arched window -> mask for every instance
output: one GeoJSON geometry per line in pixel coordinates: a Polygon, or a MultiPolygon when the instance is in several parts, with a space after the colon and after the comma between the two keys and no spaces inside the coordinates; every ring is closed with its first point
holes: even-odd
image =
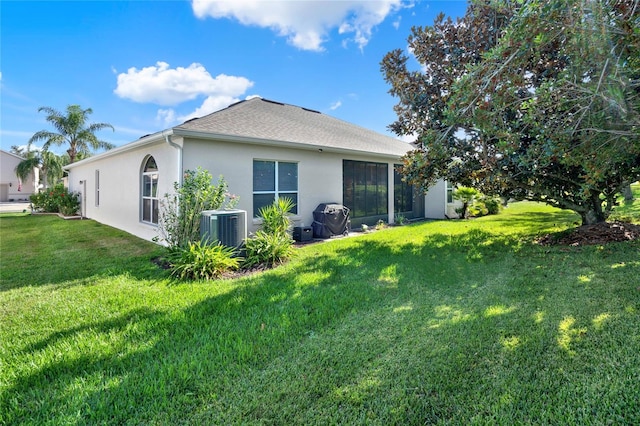
{"type": "Polygon", "coordinates": [[[158,224],[158,168],[155,159],[150,155],[146,160],[142,172],[142,212],[141,216],[143,222],[154,224],[158,224]]]}

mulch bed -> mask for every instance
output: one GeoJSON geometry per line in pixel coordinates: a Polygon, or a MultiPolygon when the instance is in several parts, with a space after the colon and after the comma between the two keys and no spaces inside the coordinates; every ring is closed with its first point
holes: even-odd
{"type": "Polygon", "coordinates": [[[606,244],[612,242],[620,242],[640,239],[640,225],[635,225],[630,223],[618,222],[605,222],[601,223],[582,226],[569,231],[558,234],[548,234],[537,240],[538,244],[545,246],[554,245],[567,245],[572,246],[595,245],[606,244]]]}

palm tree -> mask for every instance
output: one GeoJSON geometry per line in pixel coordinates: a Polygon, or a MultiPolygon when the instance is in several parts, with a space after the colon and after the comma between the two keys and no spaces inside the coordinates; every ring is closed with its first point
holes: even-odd
{"type": "Polygon", "coordinates": [[[94,132],[107,128],[115,129],[111,124],[105,123],[97,123],[87,124],[88,115],[93,112],[91,108],[83,109],[78,105],[69,105],[66,110],[66,115],[50,107],[39,107],[38,112],[44,111],[48,114],[46,118],[56,129],[58,133],[42,130],[35,133],[29,141],[29,147],[33,142],[44,140],[43,151],[48,151],[51,145],[68,145],[67,153],[71,164],[79,154],[89,155],[91,149],[95,150],[102,149],[112,149],[115,145],[98,139],[94,132]]]}
{"type": "Polygon", "coordinates": [[[12,145],[9,152],[19,156],[22,157],[25,155],[25,151],[27,147],[23,146],[12,145]]]}
{"type": "Polygon", "coordinates": [[[462,202],[463,203],[462,207],[456,209],[456,212],[459,212],[461,218],[465,219],[468,218],[468,209],[469,205],[473,202],[475,198],[479,193],[476,189],[469,187],[459,187],[452,194],[454,199],[462,202]]]}
{"type": "Polygon", "coordinates": [[[40,176],[43,181],[43,186],[48,187],[50,182],[55,183],[61,179],[63,175],[63,167],[65,164],[63,158],[49,151],[28,150],[26,153],[22,152],[21,155],[25,157],[15,168],[16,176],[24,182],[32,172],[35,167],[40,169],[40,176]]]}
{"type": "Polygon", "coordinates": [[[26,157],[18,164],[14,170],[16,175],[20,181],[26,181],[36,168],[39,168],[40,164],[39,160],[33,152],[28,152],[26,157]]]}
{"type": "Polygon", "coordinates": [[[40,151],[40,162],[41,174],[43,181],[43,186],[48,187],[50,182],[57,183],[63,176],[63,166],[67,164],[64,158],[49,151],[40,151]]]}

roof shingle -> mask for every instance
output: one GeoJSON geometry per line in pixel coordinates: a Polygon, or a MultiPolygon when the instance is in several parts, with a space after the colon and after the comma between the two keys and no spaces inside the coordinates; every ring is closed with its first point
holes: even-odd
{"type": "Polygon", "coordinates": [[[259,98],[254,98],[249,100],[239,102],[221,110],[200,118],[190,120],[173,128],[183,130],[212,133],[222,135],[316,146],[328,148],[343,149],[394,156],[401,156],[411,149],[411,145],[401,141],[312,110],[259,98]]]}

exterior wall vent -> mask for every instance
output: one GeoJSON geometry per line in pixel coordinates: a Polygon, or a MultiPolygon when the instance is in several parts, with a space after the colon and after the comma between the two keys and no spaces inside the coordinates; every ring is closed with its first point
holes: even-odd
{"type": "Polygon", "coordinates": [[[243,210],[208,210],[201,213],[200,226],[200,235],[202,240],[208,244],[217,244],[218,241],[223,245],[231,247],[240,247],[247,237],[247,212],[243,210]]]}

